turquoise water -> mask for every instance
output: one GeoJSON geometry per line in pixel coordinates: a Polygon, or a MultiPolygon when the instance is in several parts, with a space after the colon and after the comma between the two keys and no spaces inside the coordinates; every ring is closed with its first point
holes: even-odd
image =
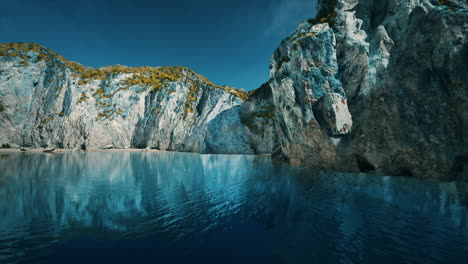
{"type": "Polygon", "coordinates": [[[272,163],[268,157],[246,156],[204,155],[179,153],[79,153],[75,154],[0,154],[0,263],[443,263],[468,263],[468,185],[459,183],[435,183],[397,177],[382,177],[373,175],[317,172],[313,170],[294,168],[272,163]]]}

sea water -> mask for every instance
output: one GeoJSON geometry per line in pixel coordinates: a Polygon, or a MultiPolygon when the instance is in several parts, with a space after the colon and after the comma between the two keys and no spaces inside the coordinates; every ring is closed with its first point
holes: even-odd
{"type": "Polygon", "coordinates": [[[56,154],[0,154],[0,263],[341,263],[468,263],[468,185],[461,183],[435,183],[400,177],[384,177],[375,175],[326,172],[291,167],[273,162],[266,156],[224,155],[203,155],[183,153],[134,153],[130,152],[100,153],[89,152],[56,154]]]}

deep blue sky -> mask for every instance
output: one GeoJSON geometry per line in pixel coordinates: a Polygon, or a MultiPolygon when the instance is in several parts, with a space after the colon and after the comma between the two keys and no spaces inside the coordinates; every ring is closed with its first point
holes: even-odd
{"type": "Polygon", "coordinates": [[[145,0],[0,0],[1,13],[0,20],[0,42],[35,42],[55,51],[68,59],[93,67],[120,64],[130,66],[155,66],[178,65],[189,67],[219,85],[228,85],[249,90],[257,88],[268,79],[269,58],[282,40],[290,34],[300,22],[315,15],[315,0],[145,0]]]}

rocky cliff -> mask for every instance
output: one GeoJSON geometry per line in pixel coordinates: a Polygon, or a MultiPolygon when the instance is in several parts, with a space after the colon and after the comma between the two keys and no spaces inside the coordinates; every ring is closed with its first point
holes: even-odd
{"type": "Polygon", "coordinates": [[[55,147],[74,149],[111,148],[149,148],[207,153],[273,153],[273,158],[288,161],[294,165],[339,171],[371,171],[383,175],[402,175],[435,180],[467,180],[468,156],[468,5],[466,1],[444,0],[319,0],[317,16],[300,24],[290,37],[284,40],[271,58],[269,81],[250,94],[225,86],[217,86],[187,68],[179,67],[146,67],[134,68],[115,66],[93,69],[66,60],[57,54],[36,44],[1,44],[0,50],[0,143],[22,146],[55,147]]]}
{"type": "Polygon", "coordinates": [[[383,175],[404,175],[428,179],[449,180],[468,180],[466,171],[468,156],[467,146],[468,138],[468,11],[466,1],[439,0],[319,0],[316,18],[303,22],[290,37],[284,40],[271,59],[270,79],[276,111],[275,118],[282,150],[274,153],[279,158],[289,160],[292,164],[329,170],[348,171],[374,171],[383,175]]]}
{"type": "Polygon", "coordinates": [[[237,110],[248,96],[244,91],[225,86],[214,85],[205,78],[184,67],[146,67],[132,68],[118,65],[94,69],[67,60],[54,52],[36,44],[18,43],[0,44],[0,144],[33,147],[51,147],[68,149],[133,148],[150,148],[164,150],[219,153],[268,153],[272,138],[265,138],[265,146],[251,139],[251,134],[257,134],[243,124],[237,110]]]}

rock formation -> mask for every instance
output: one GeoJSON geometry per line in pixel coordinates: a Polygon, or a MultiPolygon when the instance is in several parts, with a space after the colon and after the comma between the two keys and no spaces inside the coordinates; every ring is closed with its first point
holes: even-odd
{"type": "MultiPolygon", "coordinates": [[[[249,128],[242,124],[238,112],[232,110],[242,104],[247,97],[247,93],[230,87],[214,85],[205,78],[186,68],[180,67],[145,67],[133,68],[122,66],[112,66],[95,69],[85,67],[77,63],[68,61],[54,52],[36,44],[12,43],[0,45],[0,143],[13,146],[36,147],[51,147],[69,149],[149,148],[178,151],[221,153],[258,153],[256,145],[251,139],[249,128]],[[222,132],[229,133],[229,138],[222,132]],[[221,113],[224,118],[218,118],[221,113]]],[[[260,147],[263,153],[268,152],[268,147],[260,147]]],[[[265,144],[271,144],[271,137],[265,144]]]]}
{"type": "Polygon", "coordinates": [[[467,147],[468,137],[468,85],[468,11],[466,1],[394,0],[319,0],[317,16],[299,25],[295,32],[283,42],[271,59],[270,79],[276,111],[275,118],[282,150],[280,157],[289,160],[292,164],[329,170],[348,171],[374,171],[383,175],[404,175],[427,179],[450,180],[468,180],[466,171],[468,155],[467,147]]]}
{"type": "Polygon", "coordinates": [[[234,107],[220,114],[214,121],[210,123],[206,139],[207,151],[211,153],[211,148],[215,149],[222,153],[237,153],[244,148],[250,150],[244,154],[271,154],[275,143],[277,139],[274,127],[274,118],[275,108],[272,99],[272,93],[271,88],[267,83],[250,93],[248,99],[240,105],[234,107]],[[218,139],[223,138],[223,140],[218,139]]]}
{"type": "Polygon", "coordinates": [[[273,153],[273,158],[288,161],[294,165],[339,171],[373,171],[382,175],[402,175],[435,180],[468,180],[468,88],[468,4],[461,0],[319,0],[317,16],[300,24],[290,37],[284,40],[271,58],[269,80],[260,88],[249,94],[231,87],[214,85],[203,77],[184,67],[146,67],[134,68],[115,66],[93,69],[66,60],[57,54],[36,44],[0,44],[0,143],[20,146],[80,149],[130,147],[208,153],[273,153]]]}

